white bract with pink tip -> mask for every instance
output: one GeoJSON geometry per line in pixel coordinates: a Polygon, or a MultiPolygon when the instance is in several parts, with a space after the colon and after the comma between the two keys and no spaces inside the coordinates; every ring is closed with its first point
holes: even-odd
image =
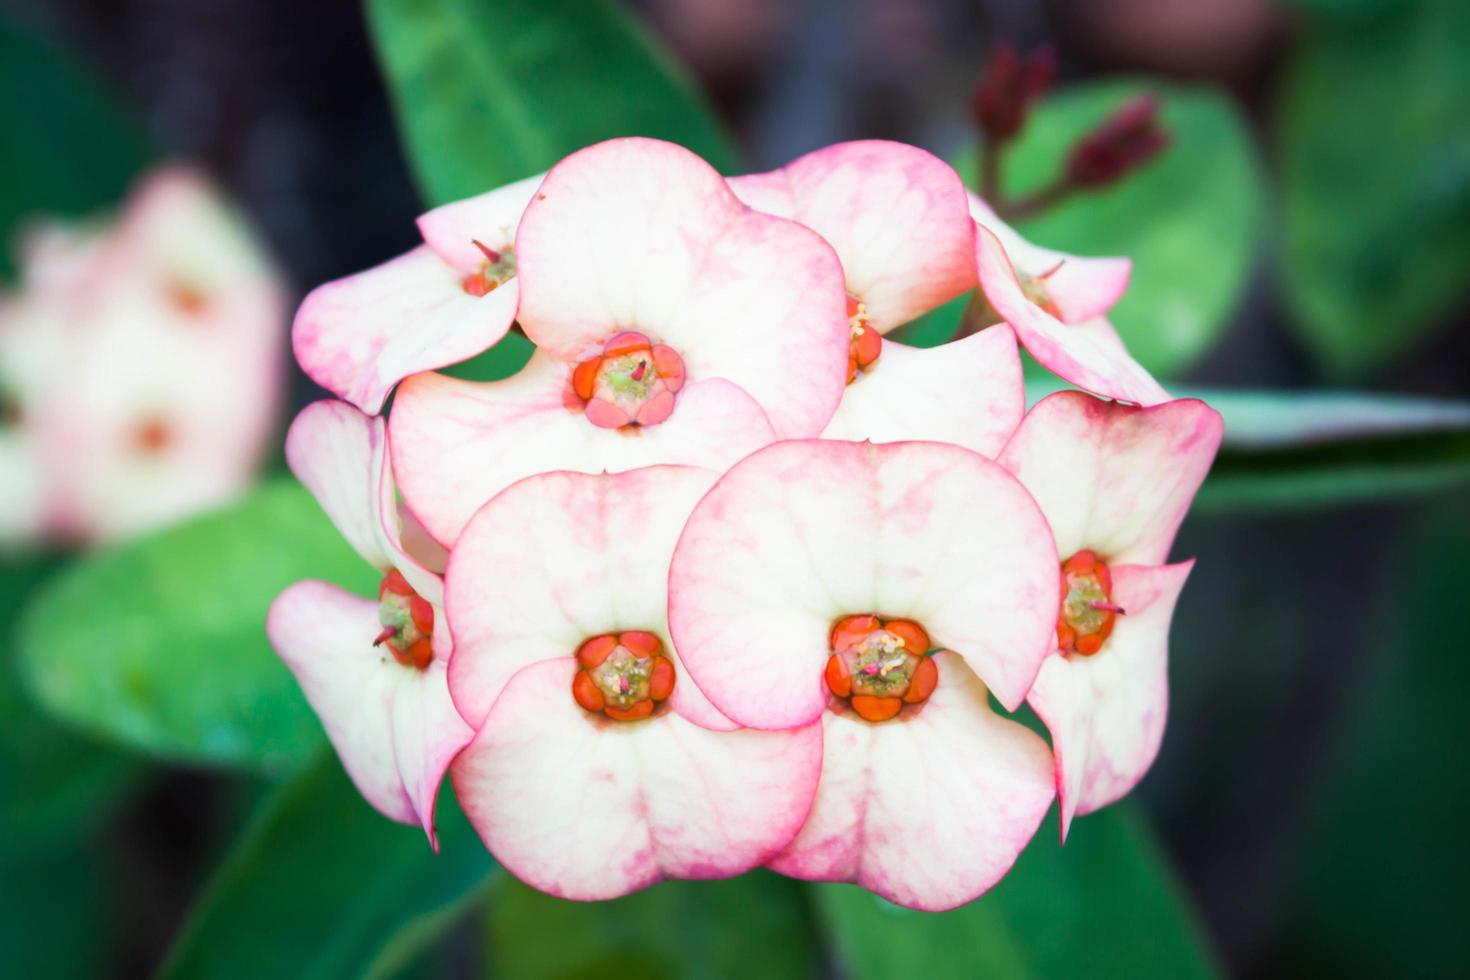
{"type": "Polygon", "coordinates": [[[1145,405],[1168,401],[1101,318],[1127,285],[1127,260],[1072,260],[1027,244],[971,199],[954,171],[925,151],[882,140],[837,144],[771,172],[726,180],[682,147],[631,137],[582,149],[537,179],[434,211],[420,220],[425,249],[312,295],[297,320],[297,352],[314,377],[373,412],[401,379],[387,423],[338,403],[309,407],[291,433],[291,464],[364,557],[388,572],[377,607],[319,582],[293,585],[272,610],[271,631],[364,794],[389,815],[431,825],[433,790],[448,765],[457,799],[497,860],[526,882],[560,897],[606,900],[667,878],[722,878],[762,865],[801,879],[855,882],[912,909],[945,910],[975,899],[1005,876],[1060,790],[1063,823],[1126,792],[1152,761],[1164,711],[1163,653],[1169,617],[1188,566],[1159,564],[1219,441],[1218,417],[1194,401],[1136,410],[1073,391],[1026,409],[1017,339],[1046,366],[1093,392],[1145,405]],[[1001,321],[931,350],[902,346],[882,335],[978,286],[1001,321]],[[484,348],[515,321],[536,349],[523,369],[503,381],[473,383],[426,371],[484,348]],[[1052,745],[1007,715],[1029,700],[1051,729],[1052,745]],[[427,536],[449,551],[442,593],[427,536]]]}

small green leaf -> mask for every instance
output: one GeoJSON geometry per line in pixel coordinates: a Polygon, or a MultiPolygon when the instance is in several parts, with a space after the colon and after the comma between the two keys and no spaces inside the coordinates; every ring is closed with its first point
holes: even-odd
{"type": "Polygon", "coordinates": [[[1465,257],[1470,251],[1470,40],[1470,5],[1460,0],[1421,0],[1391,6],[1379,16],[1336,19],[1319,17],[1303,32],[1284,75],[1277,116],[1283,177],[1282,200],[1285,222],[1283,287],[1302,341],[1325,369],[1338,376],[1365,375],[1406,350],[1444,320],[1466,290],[1465,257]]]}
{"type": "MultiPolygon", "coordinates": [[[[1072,86],[1042,104],[1004,160],[1004,190],[1016,199],[1041,188],[1059,174],[1073,141],[1131,98],[1148,92],[1160,95],[1162,124],[1171,134],[1171,145],[1156,161],[1101,192],[1080,192],[1052,209],[1016,223],[1017,231],[1038,244],[1079,255],[1131,257],[1135,262],[1128,290],[1109,316],[1137,360],[1160,377],[1178,376],[1206,354],[1228,323],[1256,263],[1261,242],[1264,184],[1245,121],[1228,97],[1206,90],[1180,88],[1155,81],[1109,81],[1072,86]]],[[[978,155],[971,152],[956,162],[960,174],[975,187],[978,155]]]]}
{"type": "Polygon", "coordinates": [[[363,801],[332,754],[325,752],[302,768],[270,797],[205,888],[160,972],[160,978],[290,977],[311,980],[390,975],[437,939],[480,894],[494,864],[446,788],[437,807],[441,853],[434,855],[421,829],[390,822],[363,801]]]}
{"type": "Polygon", "coordinates": [[[852,885],[811,885],[844,976],[856,980],[885,980],[892,977],[922,977],[926,980],[968,980],[975,977],[1044,978],[1071,976],[1138,979],[1156,977],[1174,980],[1219,975],[1218,961],[1144,821],[1125,803],[1077,820],[1065,848],[1058,845],[1055,818],[1047,821],[1007,877],[978,901],[943,914],[914,912],[894,906],[852,885]]]}
{"type": "MultiPolygon", "coordinates": [[[[0,219],[0,236],[12,237],[24,221],[43,215],[79,216],[115,203],[147,159],[140,132],[114,101],[109,86],[61,50],[7,18],[0,18],[0,115],[0,219]]],[[[0,248],[0,274],[9,274],[11,256],[9,247],[0,248]]]]}
{"type": "Polygon", "coordinates": [[[637,977],[641,980],[681,980],[686,977],[806,978],[812,975],[816,960],[810,911],[800,884],[762,870],[734,879],[704,882],[673,881],[610,902],[580,903],[552,898],[506,875],[494,889],[489,907],[491,975],[518,980],[573,980],[577,978],[637,977]]]}
{"type": "Polygon", "coordinates": [[[543,171],[569,153],[602,139],[630,135],[658,137],[685,145],[727,173],[736,159],[728,142],[688,80],[627,12],[606,0],[368,0],[370,24],[412,162],[425,198],[433,205],[455,200],[543,171]]]}
{"type": "Polygon", "coordinates": [[[303,759],[322,741],[321,730],[290,674],[268,644],[263,627],[270,602],[288,584],[306,578],[323,578],[368,596],[376,586],[375,572],[348,547],[306,490],[288,477],[261,485],[237,505],[82,560],[54,578],[30,603],[20,625],[21,667],[39,702],[55,715],[90,732],[168,758],[282,771],[303,759]]]}

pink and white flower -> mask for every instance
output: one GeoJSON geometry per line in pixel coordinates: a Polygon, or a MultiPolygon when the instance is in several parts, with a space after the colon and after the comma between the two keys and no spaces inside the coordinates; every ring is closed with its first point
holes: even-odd
{"type": "Polygon", "coordinates": [[[689,512],[717,476],[693,467],[655,466],[615,475],[557,472],[527,478],[494,497],[468,524],[454,549],[447,578],[447,596],[456,649],[449,676],[455,702],[479,733],[453,765],[452,778],[462,806],[496,858],[525,882],[557,896],[589,900],[615,897],[667,878],[717,878],[741,873],[770,859],[793,837],[809,810],[821,763],[821,728],[813,723],[778,732],[738,730],[712,707],[686,673],[666,624],[668,560],[689,512]]]}
{"type": "Polygon", "coordinates": [[[1011,710],[1022,702],[1053,642],[1058,587],[1052,538],[1044,517],[1023,487],[1000,466],[967,449],[936,443],[869,444],[831,441],[788,441],[766,448],[733,467],[694,509],[675,552],[670,572],[669,622],[674,643],[693,680],[719,711],[741,725],[776,730],[822,721],[826,745],[816,802],[803,829],[770,867],[807,879],[854,881],[899,904],[932,911],[973,900],[1003,876],[1033,834],[1052,798],[1051,759],[1044,741],[1019,724],[991,712],[988,692],[1011,710]]]}
{"type": "Polygon", "coordinates": [[[502,382],[473,384],[426,373],[407,380],[399,391],[390,426],[398,481],[408,502],[436,539],[449,545],[482,502],[524,476],[556,469],[615,472],[663,462],[722,468],[775,438],[815,435],[828,423],[843,393],[846,332],[841,266],[829,246],[806,227],[744,207],[712,168],[684,148],[650,139],[626,138],[598,144],[568,156],[551,170],[528,206],[516,237],[520,287],[519,324],[539,349],[524,371],[502,382]]]}
{"type": "Polygon", "coordinates": [[[424,244],[379,266],[321,286],[308,295],[298,311],[293,328],[293,343],[298,361],[311,379],[370,414],[378,414],[393,387],[407,376],[465,360],[497,344],[514,323],[519,299],[515,231],[522,214],[544,175],[537,175],[473,197],[436,208],[417,219],[424,244]]]}
{"type": "Polygon", "coordinates": [[[266,628],[274,648],[296,677],[358,789],[373,806],[393,820],[421,825],[434,843],[434,810],[438,787],[452,758],[474,735],[453,706],[447,687],[447,668],[453,644],[444,620],[442,570],[445,557],[400,511],[391,477],[384,423],[338,401],[321,401],[304,408],[291,427],[285,444],[288,462],[359,556],[385,574],[375,599],[360,598],[330,583],[304,580],[289,587],[272,603],[266,628]]]}
{"type": "Polygon", "coordinates": [[[1022,344],[1043,366],[1070,383],[1101,396],[1146,406],[1167,402],[1169,394],[1132,358],[1105,315],[1125,292],[1131,272],[1131,261],[1125,258],[1087,258],[1068,255],[1031,244],[1000,220],[981,199],[971,194],[971,206],[976,224],[976,264],[981,290],[998,315],[1015,330],[1022,344]]]}
{"type": "Polygon", "coordinates": [[[1171,613],[1193,563],[1164,564],[1178,528],[1217,451],[1223,431],[1220,415],[1201,402],[1187,398],[1146,410],[1102,401],[1070,390],[1046,397],[1030,411],[1000,459],[1029,489],[1045,513],[1054,532],[1062,593],[1056,621],[1055,654],[1046,659],[1028,700],[1052,733],[1064,838],[1074,815],[1089,813],[1123,796],[1141,779],[1158,753],[1167,714],[1167,643],[1171,613]]]}
{"type": "Polygon", "coordinates": [[[976,286],[975,235],[967,191],[954,169],[920,148],[890,141],[870,140],[836,144],[808,154],[778,170],[732,178],[729,185],[744,202],[762,211],[801,222],[827,239],[843,262],[848,307],[848,386],[838,409],[822,433],[823,438],[882,441],[924,439],[948,442],[994,456],[1017,425],[1025,406],[1020,363],[1010,330],[997,330],[932,349],[913,348],[881,336],[976,286]]]}
{"type": "Polygon", "coordinates": [[[133,534],[226,502],[249,483],[275,423],[284,365],[280,355],[285,311],[282,284],[260,244],[201,174],[176,165],[153,172],[133,191],[116,223],[38,226],[21,244],[21,289],[0,299],[0,540],[85,542],[133,534]]]}

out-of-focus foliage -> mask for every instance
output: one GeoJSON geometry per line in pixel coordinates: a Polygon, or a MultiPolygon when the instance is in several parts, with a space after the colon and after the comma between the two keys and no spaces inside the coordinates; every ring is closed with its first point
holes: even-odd
{"type": "Polygon", "coordinates": [[[1465,812],[1470,811],[1470,783],[1464,778],[1463,763],[1470,751],[1470,663],[1461,640],[1467,619],[1465,559],[1470,553],[1470,512],[1462,508],[1429,514],[1390,554],[1383,567],[1384,591],[1373,607],[1378,626],[1373,635],[1348,637],[1348,642],[1370,642],[1374,648],[1331,732],[1327,764],[1283,856],[1295,872],[1286,907],[1283,975],[1346,976],[1452,976],[1461,973],[1470,954],[1470,939],[1463,922],[1470,856],[1463,844],[1465,812]]]}
{"type": "Polygon", "coordinates": [[[1406,350],[1443,319],[1467,288],[1466,264],[1470,249],[1470,7],[1461,0],[1409,0],[1394,4],[1343,4],[1357,16],[1312,16],[1304,26],[1286,70],[1275,122],[1280,144],[1285,225],[1282,285],[1304,343],[1324,368],[1337,375],[1359,374],[1406,350]]]}
{"type": "Polygon", "coordinates": [[[680,980],[687,977],[757,977],[767,980],[810,977],[817,964],[812,917],[800,883],[759,870],[740,878],[706,882],[671,881],[608,903],[579,903],[553,898],[505,876],[492,891],[488,916],[489,975],[507,980],[565,980],[569,978],[636,977],[642,980],[680,980]]]}
{"type": "Polygon", "coordinates": [[[0,16],[0,91],[9,94],[0,104],[0,239],[0,276],[13,273],[11,240],[27,219],[41,215],[79,216],[116,203],[146,158],[140,133],[130,124],[101,82],[48,42],[0,16]]]}
{"type": "Polygon", "coordinates": [[[943,980],[990,976],[1045,978],[1073,975],[1134,980],[1155,977],[1171,980],[1217,976],[1217,960],[1147,826],[1126,802],[1076,821],[1065,847],[1059,846],[1055,816],[1048,819],[1007,877],[982,899],[948,913],[930,914],[907,911],[849,885],[814,885],[825,926],[835,940],[840,967],[851,980],[875,980],[903,976],[943,980]]]}
{"type": "Polygon", "coordinates": [[[28,606],[19,631],[23,671],[35,696],[54,714],[82,728],[164,757],[281,771],[303,760],[321,741],[320,728],[294,681],[265,639],[264,622],[270,602],[286,585],[304,578],[322,578],[370,596],[377,586],[375,572],[350,549],[306,490],[289,477],[263,484],[237,505],[174,528],[85,558],[56,576],[28,606]]]}
{"type": "Polygon", "coordinates": [[[70,842],[64,845],[0,857],[0,957],[0,964],[6,977],[81,977],[106,975],[104,957],[111,930],[105,916],[108,880],[101,872],[102,861],[94,848],[70,842]]]}
{"type": "Polygon", "coordinates": [[[427,202],[437,204],[466,197],[546,169],[566,154],[606,138],[629,135],[653,136],[681,143],[727,172],[735,160],[726,138],[680,70],[616,2],[596,0],[368,0],[369,18],[412,163],[427,202]]]}
{"type": "Polygon", "coordinates": [[[311,980],[394,976],[434,942],[480,892],[494,865],[448,792],[442,793],[437,818],[442,853],[432,853],[421,829],[389,822],[364,802],[331,753],[324,751],[282,786],[264,804],[207,887],[161,971],[162,978],[290,977],[311,980]]]}
{"type": "MultiPolygon", "coordinates": [[[[1173,141],[1158,159],[1103,190],[1078,192],[1049,210],[1016,222],[1017,231],[1040,245],[1076,254],[1094,256],[1123,255],[1134,259],[1132,282],[1109,316],[1138,362],[1163,378],[1185,372],[1207,352],[1228,323],[1260,253],[1264,182],[1245,122],[1231,101],[1221,94],[1151,81],[1111,81],[1071,86],[1041,104],[1003,161],[1003,188],[1009,199],[1021,198],[1044,187],[1061,171],[1072,143],[1129,100],[1147,92],[1160,96],[1162,123],[1173,141]]],[[[978,155],[969,151],[955,163],[970,186],[978,187],[978,155]]],[[[952,325],[958,312],[952,308],[940,317],[952,325]]]]}

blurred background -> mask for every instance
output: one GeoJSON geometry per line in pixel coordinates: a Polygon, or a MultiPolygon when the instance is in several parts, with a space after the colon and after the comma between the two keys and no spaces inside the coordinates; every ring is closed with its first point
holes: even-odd
{"type": "MultiPolygon", "coordinates": [[[[233,322],[260,342],[176,370],[221,382],[168,410],[257,418],[261,435],[242,434],[233,485],[201,491],[199,508],[237,500],[223,514],[160,534],[71,520],[0,539],[0,602],[11,628],[0,686],[0,967],[5,976],[148,976],[235,976],[932,976],[1457,975],[1470,955],[1470,853],[1457,822],[1470,802],[1470,658],[1463,655],[1470,548],[1470,420],[1446,399],[1470,398],[1470,6],[1458,0],[646,0],[625,4],[450,0],[330,0],[3,0],[0,16],[0,230],[11,244],[0,264],[13,310],[58,268],[57,322],[116,311],[141,271],[93,255],[81,274],[50,252],[39,219],[105,216],[128,228],[139,177],[164,160],[192,163],[239,212],[161,237],[194,255],[215,248],[239,261],[211,289],[269,278],[233,322]],[[407,250],[422,209],[544,168],[514,155],[498,102],[587,143],[608,125],[678,137],[672,122],[639,114],[650,74],[685,73],[720,123],[699,135],[720,148],[722,169],[767,169],[834,140],[881,136],[920,144],[978,181],[974,89],[997,44],[1056,51],[1058,76],[1005,156],[1004,193],[1017,199],[1048,184],[1073,142],[1138,93],[1156,93],[1168,148],[1114,183],[1017,222],[1032,241],[1079,253],[1132,255],[1134,282],[1113,318],[1138,358],[1176,390],[1216,389],[1232,436],[1174,551],[1199,558],[1172,627],[1170,728],[1155,768],[1125,803],[1083,820],[1060,851],[1052,817],[1009,880],[973,907],[935,918],[900,912],[846,890],[806,888],[762,874],[722,885],[670,885],[604,907],[565,906],[496,875],[462,826],[435,865],[413,831],[383,822],[356,799],[258,628],[268,599],[291,579],[353,565],[285,476],[278,444],[286,419],[319,392],[286,360],[288,313],[307,289],[407,250]],[[463,35],[493,60],[504,45],[517,59],[491,90],[462,92],[490,78],[412,47],[463,35]],[[445,172],[459,137],[489,164],[465,175],[445,172]],[[437,99],[484,113],[424,118],[437,99]],[[242,535],[231,516],[242,509],[268,534],[242,535]],[[624,109],[578,102],[592,88],[624,109]]],[[[170,338],[143,338],[0,368],[4,440],[38,427],[28,384],[79,399],[175,349],[170,338]]],[[[147,415],[125,436],[149,452],[187,437],[147,415]]],[[[0,510],[64,492],[10,478],[0,510]]],[[[196,316],[192,282],[170,283],[176,316],[196,316]]],[[[917,324],[909,339],[934,343],[949,327],[917,324]]],[[[151,496],[158,486],[131,470],[123,483],[151,496]]],[[[74,229],[65,256],[87,252],[74,229]]]]}

